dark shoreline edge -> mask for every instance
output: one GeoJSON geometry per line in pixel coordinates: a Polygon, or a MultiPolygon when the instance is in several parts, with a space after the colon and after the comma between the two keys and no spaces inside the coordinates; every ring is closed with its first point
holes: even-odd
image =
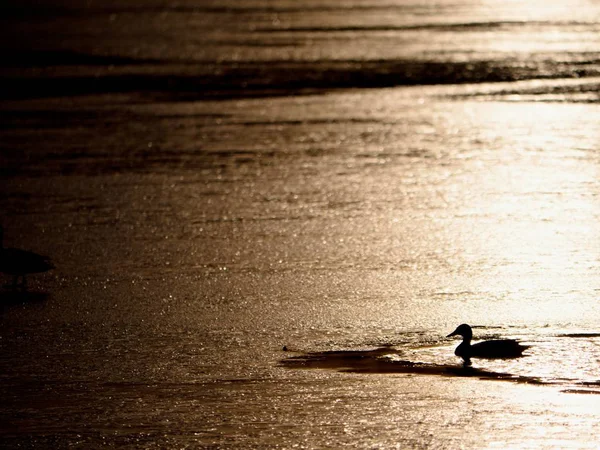
{"type": "Polygon", "coordinates": [[[314,94],[346,89],[361,89],[427,85],[471,84],[519,81],[537,79],[581,78],[599,76],[600,55],[595,54],[571,61],[548,61],[541,59],[522,60],[518,59],[474,61],[380,60],[354,61],[256,61],[216,63],[197,61],[161,61],[102,55],[90,55],[71,52],[33,52],[29,54],[6,54],[0,73],[0,99],[9,100],[122,93],[140,93],[149,97],[170,101],[213,99],[229,99],[314,94]]]}

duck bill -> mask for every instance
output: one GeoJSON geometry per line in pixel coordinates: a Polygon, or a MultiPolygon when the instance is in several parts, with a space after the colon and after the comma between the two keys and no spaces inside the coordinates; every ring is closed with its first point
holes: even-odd
{"type": "Polygon", "coordinates": [[[452,337],[457,335],[458,333],[455,331],[451,333],[446,336],[447,337],[452,337]]]}

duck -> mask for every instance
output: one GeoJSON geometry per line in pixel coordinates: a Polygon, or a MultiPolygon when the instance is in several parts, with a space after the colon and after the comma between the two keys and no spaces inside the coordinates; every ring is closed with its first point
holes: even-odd
{"type": "Polygon", "coordinates": [[[447,337],[459,335],[463,337],[463,341],[455,350],[455,355],[461,357],[466,365],[470,365],[471,358],[502,359],[509,359],[521,357],[523,353],[530,346],[523,345],[516,340],[512,339],[505,339],[489,340],[471,344],[473,334],[471,326],[467,324],[461,324],[451,333],[447,337]]]}
{"type": "Polygon", "coordinates": [[[13,282],[11,286],[15,288],[19,287],[25,290],[27,285],[26,275],[29,274],[46,272],[55,268],[49,258],[30,251],[12,248],[5,248],[3,243],[4,229],[0,225],[0,272],[13,276],[13,282]],[[19,283],[19,277],[21,280],[19,283]]]}

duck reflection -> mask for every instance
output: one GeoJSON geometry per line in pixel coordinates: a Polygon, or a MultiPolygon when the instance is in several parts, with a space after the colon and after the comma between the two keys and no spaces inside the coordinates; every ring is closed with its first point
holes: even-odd
{"type": "Polygon", "coordinates": [[[6,285],[14,289],[19,288],[26,291],[27,285],[26,275],[36,273],[41,273],[46,272],[54,268],[49,258],[30,251],[12,248],[5,248],[3,243],[4,229],[0,225],[0,271],[13,277],[12,284],[6,285]]]}
{"type": "Polygon", "coordinates": [[[0,312],[2,313],[10,309],[28,305],[40,305],[50,298],[50,294],[46,292],[32,291],[17,289],[12,289],[8,290],[0,291],[0,312]]]}

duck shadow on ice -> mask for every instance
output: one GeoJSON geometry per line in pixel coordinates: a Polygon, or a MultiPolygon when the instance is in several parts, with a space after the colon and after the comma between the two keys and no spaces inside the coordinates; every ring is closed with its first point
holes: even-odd
{"type": "Polygon", "coordinates": [[[334,351],[306,353],[283,360],[281,364],[288,367],[321,368],[334,369],[347,372],[374,373],[401,373],[448,376],[476,377],[484,379],[505,380],[516,382],[536,384],[545,384],[542,380],[534,377],[514,375],[509,373],[499,372],[472,367],[471,358],[496,359],[511,359],[524,357],[523,351],[529,348],[512,339],[489,340],[471,344],[473,336],[472,329],[468,324],[462,324],[452,333],[446,337],[463,336],[463,342],[455,349],[455,355],[463,359],[463,365],[442,364],[419,362],[401,359],[403,352],[390,346],[382,347],[373,350],[357,351],[334,351]]]}
{"type": "MultiPolygon", "coordinates": [[[[539,377],[531,375],[521,375],[472,366],[471,358],[487,360],[494,359],[511,359],[524,358],[531,355],[522,353],[530,347],[512,339],[493,339],[471,344],[472,330],[470,326],[463,324],[447,337],[461,335],[463,340],[453,353],[463,359],[463,364],[454,364],[417,361],[406,359],[407,354],[413,355],[412,350],[398,349],[391,345],[367,350],[346,350],[315,352],[294,352],[293,356],[280,360],[280,366],[292,369],[326,369],[352,373],[393,374],[408,374],[453,377],[472,377],[484,380],[495,380],[534,385],[557,386],[565,393],[600,394],[600,380],[586,381],[580,379],[539,377]]],[[[592,333],[560,335],[567,338],[600,338],[600,334],[592,333]]],[[[284,346],[283,351],[289,350],[284,346]]]]}
{"type": "Polygon", "coordinates": [[[546,384],[541,380],[535,377],[521,376],[464,365],[441,364],[411,361],[400,358],[404,352],[390,347],[381,347],[369,350],[309,352],[295,355],[280,361],[280,365],[288,368],[305,369],[329,369],[352,373],[395,374],[409,374],[432,375],[455,377],[475,377],[483,379],[502,380],[522,383],[539,384],[546,384]]]}
{"type": "Polygon", "coordinates": [[[4,308],[8,306],[20,305],[28,303],[37,303],[45,301],[50,295],[46,292],[34,291],[28,289],[27,276],[33,274],[37,274],[50,271],[55,268],[48,257],[26,250],[15,248],[4,247],[4,229],[0,224],[0,272],[12,278],[12,283],[3,284],[3,290],[0,290],[0,307],[4,308]]]}

